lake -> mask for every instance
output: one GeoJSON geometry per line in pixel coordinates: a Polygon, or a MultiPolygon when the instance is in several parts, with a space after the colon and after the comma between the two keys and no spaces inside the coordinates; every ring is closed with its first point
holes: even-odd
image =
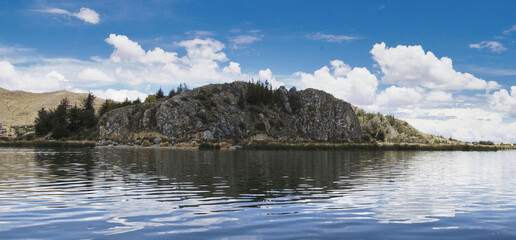
{"type": "Polygon", "coordinates": [[[162,149],[103,148],[74,150],[26,149],[5,149],[0,149],[0,239],[516,239],[516,151],[480,152],[359,151],[197,151],[162,149]]]}

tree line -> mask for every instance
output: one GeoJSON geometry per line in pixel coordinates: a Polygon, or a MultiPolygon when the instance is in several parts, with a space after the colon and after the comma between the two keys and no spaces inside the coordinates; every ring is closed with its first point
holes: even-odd
{"type": "Polygon", "coordinates": [[[86,98],[85,98],[81,107],[75,105],[71,107],[67,98],[62,99],[59,105],[54,109],[47,110],[43,108],[38,111],[38,115],[35,121],[35,133],[39,136],[44,136],[50,133],[53,139],[58,139],[75,135],[85,130],[96,126],[98,119],[95,114],[94,104],[95,96],[90,92],[86,98]]]}

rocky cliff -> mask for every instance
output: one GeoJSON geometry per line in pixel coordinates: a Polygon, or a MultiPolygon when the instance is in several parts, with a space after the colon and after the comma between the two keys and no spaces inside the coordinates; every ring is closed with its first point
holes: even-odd
{"type": "Polygon", "coordinates": [[[288,90],[282,87],[274,91],[275,100],[270,104],[252,104],[244,99],[252,83],[238,82],[222,84],[212,84],[183,92],[173,97],[129,106],[113,110],[103,115],[98,122],[99,138],[109,138],[123,140],[132,140],[145,137],[164,137],[177,141],[226,141],[235,142],[255,140],[270,140],[294,142],[303,141],[353,140],[360,139],[362,130],[358,119],[351,105],[325,92],[313,89],[298,91],[294,88],[288,90]]]}

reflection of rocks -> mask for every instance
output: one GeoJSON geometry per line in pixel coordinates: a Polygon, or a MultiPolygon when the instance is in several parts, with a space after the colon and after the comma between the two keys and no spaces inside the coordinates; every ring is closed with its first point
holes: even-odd
{"type": "Polygon", "coordinates": [[[108,112],[101,117],[98,126],[100,138],[120,139],[124,140],[135,139],[142,136],[149,137],[164,136],[178,141],[189,142],[203,135],[205,141],[220,141],[247,140],[259,134],[266,134],[268,139],[284,141],[310,140],[317,141],[342,140],[359,139],[361,132],[360,124],[350,104],[325,92],[313,89],[298,91],[293,88],[288,91],[283,87],[278,89],[279,101],[270,106],[258,106],[246,104],[243,108],[237,104],[239,97],[244,96],[250,83],[239,82],[209,85],[184,92],[173,97],[164,100],[144,103],[125,107],[108,112]],[[297,109],[293,111],[289,96],[295,96],[297,109]]]}

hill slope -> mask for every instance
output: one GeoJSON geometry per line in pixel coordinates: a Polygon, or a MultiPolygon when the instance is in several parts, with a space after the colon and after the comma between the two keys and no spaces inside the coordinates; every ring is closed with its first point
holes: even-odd
{"type": "MultiPolygon", "coordinates": [[[[448,143],[457,141],[420,132],[405,121],[377,113],[368,113],[323,91],[312,89],[298,91],[294,88],[288,91],[283,86],[274,91],[274,96],[270,95],[267,97],[277,99],[267,104],[254,104],[249,102],[247,94],[254,84],[243,82],[232,82],[234,83],[208,85],[184,92],[171,98],[123,107],[104,114],[98,124],[100,138],[109,138],[125,141],[140,138],[164,137],[179,141],[240,141],[265,140],[285,142],[312,141],[320,142],[325,141],[360,140],[368,142],[415,143],[448,143]]],[[[262,96],[258,99],[268,98],[262,96]]]]}
{"type": "Polygon", "coordinates": [[[124,141],[144,137],[160,136],[179,141],[230,141],[235,142],[253,140],[298,141],[322,141],[359,139],[361,130],[359,122],[350,104],[325,92],[313,89],[298,91],[294,88],[289,91],[283,87],[273,91],[258,87],[251,83],[239,82],[222,84],[213,84],[182,92],[178,95],[163,100],[128,106],[111,111],[103,115],[98,124],[100,138],[114,138],[124,141]]]}
{"type": "MultiPolygon", "coordinates": [[[[0,89],[0,122],[7,126],[16,126],[33,125],[38,112],[41,108],[52,109],[58,105],[62,98],[68,98],[71,105],[78,104],[76,105],[81,105],[83,100],[86,98],[87,94],[75,93],[67,91],[60,91],[41,93],[34,93],[22,91],[11,91],[1,88],[0,89]]],[[[95,108],[98,109],[104,100],[97,98],[95,102],[95,108]]]]}

